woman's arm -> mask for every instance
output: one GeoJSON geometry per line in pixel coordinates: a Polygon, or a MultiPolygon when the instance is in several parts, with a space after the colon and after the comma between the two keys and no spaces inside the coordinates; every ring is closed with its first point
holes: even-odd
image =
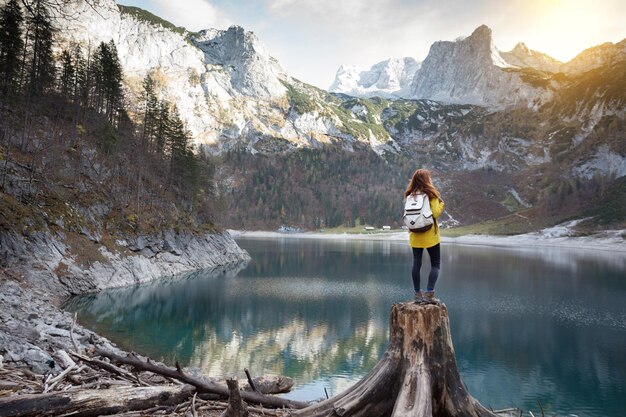
{"type": "Polygon", "coordinates": [[[445,205],[445,204],[442,199],[436,198],[434,198],[429,200],[434,219],[436,219],[440,216],[444,209],[445,205]]]}

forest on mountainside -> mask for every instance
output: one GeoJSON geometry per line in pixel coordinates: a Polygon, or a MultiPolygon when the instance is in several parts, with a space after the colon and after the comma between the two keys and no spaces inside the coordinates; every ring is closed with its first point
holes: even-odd
{"type": "Polygon", "coordinates": [[[224,205],[218,222],[228,228],[251,230],[274,230],[281,226],[313,230],[343,226],[350,227],[369,225],[379,227],[386,225],[399,228],[402,224],[403,193],[414,170],[419,167],[429,168],[446,204],[440,223],[445,228],[486,222],[481,228],[485,233],[506,234],[525,233],[577,218],[588,217],[579,227],[581,233],[623,227],[626,220],[624,211],[618,208],[623,206],[626,193],[626,181],[598,175],[588,178],[563,176],[559,166],[542,166],[516,172],[505,172],[487,168],[472,170],[446,170],[405,153],[378,155],[366,146],[349,151],[338,147],[327,146],[319,149],[299,149],[281,154],[252,154],[245,149],[231,150],[220,158],[217,167],[220,199],[224,205]],[[514,187],[532,196],[524,203],[514,187]]]}
{"type": "Polygon", "coordinates": [[[272,228],[283,225],[314,229],[344,225],[351,227],[368,224],[380,226],[384,224],[399,226],[403,207],[402,194],[415,167],[410,160],[399,155],[388,155],[382,158],[369,148],[364,147],[349,151],[336,147],[329,146],[317,149],[299,149],[280,155],[253,155],[243,150],[234,150],[227,153],[220,164],[220,177],[230,179],[223,183],[221,193],[226,205],[221,222],[226,226],[252,230],[272,228]]]}
{"type": "Polygon", "coordinates": [[[190,135],[174,104],[159,99],[150,75],[144,79],[141,103],[129,103],[124,93],[122,69],[114,41],[87,48],[83,45],[54,45],[55,29],[51,22],[48,1],[21,2],[10,0],[0,8],[0,221],[4,229],[22,228],[33,232],[45,226],[56,227],[85,235],[95,225],[104,226],[105,232],[115,235],[116,231],[151,232],[173,227],[191,230],[213,230],[216,210],[213,161],[202,153],[196,152],[190,135]]]}

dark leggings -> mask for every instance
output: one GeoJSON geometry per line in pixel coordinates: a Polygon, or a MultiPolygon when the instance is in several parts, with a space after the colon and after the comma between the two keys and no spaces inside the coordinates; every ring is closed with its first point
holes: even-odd
{"type": "MultiPolygon", "coordinates": [[[[441,261],[440,260],[440,243],[427,249],[430,258],[431,268],[428,278],[428,282],[427,291],[433,291],[439,274],[441,261]]],[[[413,254],[413,260],[412,277],[414,288],[416,292],[421,290],[420,285],[420,271],[422,263],[423,248],[412,248],[413,254]]]]}

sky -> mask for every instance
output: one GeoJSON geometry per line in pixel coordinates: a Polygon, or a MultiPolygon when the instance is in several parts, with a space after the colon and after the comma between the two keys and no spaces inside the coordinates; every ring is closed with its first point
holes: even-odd
{"type": "Polygon", "coordinates": [[[495,46],[506,52],[523,41],[529,48],[545,53],[565,63],[585,49],[606,42],[618,42],[626,37],[626,0],[277,0],[120,0],[119,3],[143,8],[175,24],[193,31],[209,28],[225,29],[234,24],[254,32],[291,76],[324,89],[330,86],[340,65],[345,64],[365,69],[387,58],[409,56],[421,61],[426,57],[431,44],[439,40],[450,40],[469,35],[477,27],[484,23],[492,29],[495,46]]]}

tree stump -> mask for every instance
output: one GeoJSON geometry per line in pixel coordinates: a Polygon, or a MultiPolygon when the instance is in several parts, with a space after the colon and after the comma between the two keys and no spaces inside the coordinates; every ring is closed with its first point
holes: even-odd
{"type": "Polygon", "coordinates": [[[461,379],[457,366],[450,334],[448,312],[444,304],[417,304],[411,303],[393,304],[391,311],[390,324],[390,342],[385,354],[369,374],[351,388],[339,395],[309,407],[293,412],[293,416],[313,417],[332,416],[372,417],[382,416],[403,417],[495,417],[495,415],[478,403],[467,391],[461,379]]]}
{"type": "Polygon", "coordinates": [[[229,397],[228,406],[220,416],[221,417],[248,417],[249,413],[246,405],[243,401],[240,392],[237,378],[226,379],[226,381],[229,391],[229,397]]]}

